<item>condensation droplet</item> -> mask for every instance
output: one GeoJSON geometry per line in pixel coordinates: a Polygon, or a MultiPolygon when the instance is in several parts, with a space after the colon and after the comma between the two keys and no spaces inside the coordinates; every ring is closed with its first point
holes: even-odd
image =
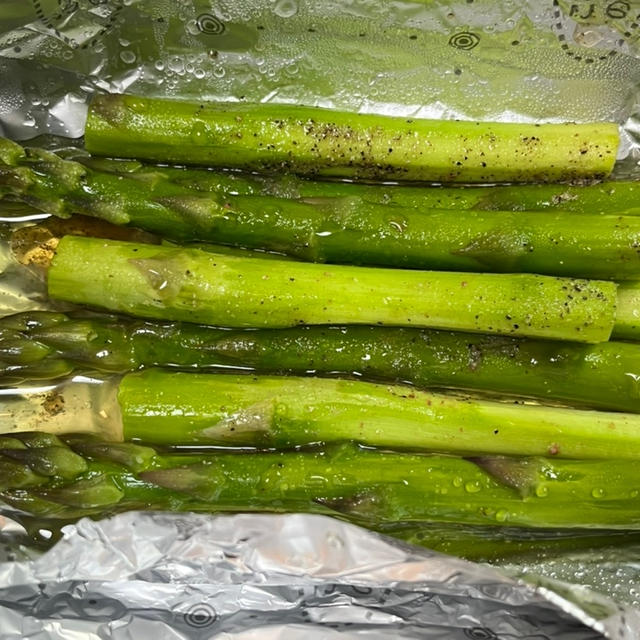
{"type": "Polygon", "coordinates": [[[297,0],[279,0],[274,7],[273,10],[275,14],[282,18],[288,18],[294,16],[298,11],[298,7],[297,0]]]}
{"type": "Polygon", "coordinates": [[[127,50],[123,50],[120,54],[120,57],[122,61],[128,64],[134,63],[136,59],[136,55],[131,51],[127,50]]]}

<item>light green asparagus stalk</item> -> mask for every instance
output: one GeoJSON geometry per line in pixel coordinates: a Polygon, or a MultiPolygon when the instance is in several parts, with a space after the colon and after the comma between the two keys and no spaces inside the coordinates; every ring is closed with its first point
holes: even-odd
{"type": "Polygon", "coordinates": [[[462,455],[498,454],[509,455],[545,455],[581,459],[640,459],[640,415],[580,410],[460,397],[418,390],[405,386],[376,384],[362,381],[299,377],[196,374],[150,369],[142,372],[125,375],[119,387],[118,400],[122,418],[124,439],[168,445],[210,445],[288,448],[316,443],[355,441],[368,446],[405,450],[437,451],[462,455]]]}
{"type": "Polygon", "coordinates": [[[359,197],[326,197],[298,200],[261,195],[235,195],[197,192],[169,181],[165,173],[177,170],[160,169],[158,173],[108,172],[95,170],[40,149],[24,149],[12,141],[0,140],[0,191],[62,216],[75,212],[132,226],[181,242],[201,241],[279,252],[307,261],[475,272],[521,272],[625,281],[640,278],[640,217],[595,213],[576,216],[547,211],[470,211],[454,215],[446,210],[376,204],[359,197]]]}
{"type": "Polygon", "coordinates": [[[263,373],[358,375],[370,380],[405,381],[417,386],[480,391],[619,411],[640,412],[640,346],[621,342],[607,342],[590,345],[419,329],[357,326],[325,327],[298,327],[289,329],[225,330],[208,326],[171,322],[157,323],[122,317],[44,312],[25,312],[0,319],[0,378],[4,383],[61,377],[77,370],[95,369],[122,373],[149,366],[178,367],[202,370],[221,368],[248,369],[263,373]]]}
{"type": "Polygon", "coordinates": [[[610,123],[562,124],[483,123],[460,121],[439,121],[349,113],[287,105],[227,103],[196,103],[121,95],[96,96],[90,106],[85,135],[86,148],[92,154],[168,162],[221,166],[261,171],[289,172],[307,175],[448,182],[540,182],[607,177],[613,168],[619,141],[617,125],[610,123]]]}
{"type": "Polygon", "coordinates": [[[473,461],[449,456],[407,454],[364,450],[349,444],[320,451],[273,453],[225,453],[208,451],[188,454],[163,453],[152,448],[129,443],[106,443],[79,436],[57,438],[36,432],[0,437],[0,499],[26,515],[62,520],[139,508],[209,512],[232,511],[296,511],[332,514],[374,527],[387,523],[422,522],[541,528],[640,530],[640,479],[636,462],[551,460],[542,458],[484,458],[473,461]]]}
{"type": "Polygon", "coordinates": [[[196,250],[67,236],[60,241],[48,275],[48,292],[53,298],[146,317],[236,327],[287,327],[305,324],[358,324],[410,326],[559,339],[592,343],[607,341],[613,327],[617,287],[614,283],[523,274],[486,274],[408,271],[303,263],[219,255],[196,250]]]}

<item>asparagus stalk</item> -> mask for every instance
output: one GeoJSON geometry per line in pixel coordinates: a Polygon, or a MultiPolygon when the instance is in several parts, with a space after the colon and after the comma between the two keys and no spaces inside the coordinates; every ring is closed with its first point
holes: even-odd
{"type": "Polygon", "coordinates": [[[640,341],[640,282],[633,282],[625,283],[619,287],[616,317],[616,322],[612,335],[615,339],[640,341]]]}
{"type": "Polygon", "coordinates": [[[294,105],[205,104],[121,95],[104,95],[95,97],[90,106],[85,134],[86,147],[91,154],[193,164],[214,165],[252,170],[288,171],[310,175],[445,182],[545,182],[586,178],[601,178],[609,175],[614,165],[619,139],[617,126],[613,123],[555,124],[487,123],[410,119],[367,114],[343,113],[294,105]]]}
{"type": "Polygon", "coordinates": [[[541,405],[525,405],[454,396],[418,390],[404,386],[376,384],[362,381],[316,378],[197,374],[151,370],[125,375],[120,385],[118,399],[122,417],[124,438],[166,445],[209,445],[287,448],[322,442],[356,441],[368,446],[396,449],[438,451],[457,454],[550,455],[571,458],[640,459],[640,416],[633,414],[575,410],[541,405]]]}
{"type": "Polygon", "coordinates": [[[578,529],[568,530],[536,530],[520,528],[475,527],[426,523],[400,523],[374,527],[381,533],[398,538],[414,544],[473,561],[496,563],[532,558],[537,560],[572,553],[608,547],[619,550],[621,546],[636,545],[640,539],[640,534],[632,531],[609,531],[578,529]]]}
{"type": "Polygon", "coordinates": [[[47,277],[50,297],[145,317],[239,327],[285,327],[303,324],[372,324],[466,330],[474,332],[497,333],[594,343],[608,340],[614,321],[617,287],[614,283],[523,274],[510,275],[407,271],[303,263],[212,254],[195,249],[177,248],[68,236],[61,240],[47,277]]]}
{"type": "Polygon", "coordinates": [[[94,369],[123,373],[145,367],[168,366],[202,370],[221,368],[249,369],[262,373],[358,375],[370,380],[404,381],[417,386],[481,391],[618,411],[640,412],[640,346],[621,342],[608,342],[590,345],[417,329],[358,326],[324,327],[298,327],[289,329],[225,330],[208,326],[171,322],[155,323],[122,317],[44,312],[27,312],[0,319],[0,378],[5,383],[64,376],[78,369],[94,369]]]}
{"type": "Polygon", "coordinates": [[[259,195],[226,195],[198,193],[159,177],[95,171],[73,161],[64,160],[45,150],[23,148],[7,140],[0,142],[0,187],[9,194],[62,216],[74,212],[127,224],[182,242],[198,240],[278,252],[308,261],[462,271],[521,272],[603,279],[626,280],[640,278],[640,217],[584,213],[577,221],[571,214],[529,211],[471,211],[455,217],[447,210],[402,207],[371,203],[361,198],[319,198],[303,201],[259,195]]]}
{"type": "Polygon", "coordinates": [[[386,523],[415,522],[453,523],[472,525],[634,530],[640,530],[640,479],[635,462],[550,460],[538,458],[485,458],[474,461],[448,456],[432,456],[364,450],[349,444],[318,451],[255,454],[210,452],[186,454],[164,453],[152,448],[128,443],[106,443],[79,436],[43,439],[41,434],[3,436],[0,445],[0,498],[26,515],[66,519],[136,508],[147,508],[211,512],[240,510],[267,511],[300,511],[332,514],[373,527],[386,523]]]}
{"type": "Polygon", "coordinates": [[[291,199],[337,198],[343,197],[358,198],[371,203],[426,210],[436,209],[514,211],[537,211],[541,210],[587,214],[602,213],[632,215],[640,214],[640,181],[613,181],[591,184],[545,184],[438,186],[357,183],[332,180],[310,180],[289,174],[279,175],[263,175],[187,167],[172,167],[152,165],[130,160],[121,160],[98,157],[83,157],[78,159],[84,165],[93,169],[136,178],[151,185],[166,180],[193,190],[226,196],[239,195],[272,196],[291,199]]]}

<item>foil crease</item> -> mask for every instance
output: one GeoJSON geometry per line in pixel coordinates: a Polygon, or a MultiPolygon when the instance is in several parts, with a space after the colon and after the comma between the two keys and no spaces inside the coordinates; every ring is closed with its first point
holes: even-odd
{"type": "Polygon", "coordinates": [[[45,554],[33,560],[0,564],[0,639],[59,640],[73,638],[127,640],[172,640],[196,638],[279,639],[363,638],[381,640],[391,637],[457,640],[573,640],[637,640],[638,613],[594,594],[581,598],[590,605],[582,609],[569,594],[511,579],[494,569],[410,546],[325,516],[247,514],[216,516],[131,512],[98,522],[85,519],[66,529],[64,538],[45,554]]]}

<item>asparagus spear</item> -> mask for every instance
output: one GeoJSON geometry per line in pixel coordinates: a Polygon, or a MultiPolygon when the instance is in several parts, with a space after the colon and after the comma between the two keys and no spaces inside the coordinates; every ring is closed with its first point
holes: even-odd
{"type": "Polygon", "coordinates": [[[401,539],[413,544],[477,562],[501,563],[507,560],[514,561],[528,558],[537,559],[559,556],[563,554],[609,547],[619,551],[621,546],[636,545],[640,539],[640,534],[632,531],[609,531],[578,529],[568,530],[556,529],[546,530],[504,527],[506,528],[434,524],[430,523],[395,523],[374,527],[381,533],[401,539]]]}
{"type": "MultiPolygon", "coordinates": [[[[497,211],[551,211],[587,214],[603,213],[625,215],[640,215],[640,181],[608,181],[589,184],[545,184],[432,186],[389,183],[370,184],[336,180],[313,180],[289,174],[269,175],[202,168],[145,164],[139,161],[115,159],[92,156],[79,156],[74,159],[86,168],[132,178],[145,182],[152,191],[161,183],[168,181],[193,191],[217,194],[221,196],[243,195],[272,196],[289,199],[312,200],[318,198],[358,198],[369,203],[427,210],[438,209],[497,211]]],[[[38,155],[39,151],[27,149],[27,154],[38,155]]],[[[0,137],[0,148],[4,142],[0,137]]]]}
{"type": "Polygon", "coordinates": [[[640,530],[640,480],[636,462],[550,460],[542,458],[485,458],[474,461],[448,456],[427,456],[366,450],[350,445],[318,451],[255,454],[207,452],[187,454],[166,453],[131,443],[106,443],[79,436],[43,439],[41,434],[18,434],[2,437],[0,444],[0,499],[27,515],[65,519],[138,508],[202,511],[298,511],[334,514],[370,526],[402,522],[434,522],[498,526],[640,530]]]}
{"type": "Polygon", "coordinates": [[[447,210],[402,208],[368,202],[360,198],[319,198],[303,201],[259,195],[224,195],[198,193],[147,173],[144,180],[126,173],[115,174],[93,170],[43,150],[25,149],[7,140],[0,142],[0,185],[7,193],[60,215],[76,212],[143,229],[182,242],[198,240],[280,252],[303,260],[459,271],[522,272],[620,280],[640,278],[640,217],[598,214],[575,216],[547,212],[473,211],[454,216],[447,210]]]}
{"type": "Polygon", "coordinates": [[[120,384],[118,399],[122,417],[124,438],[167,445],[210,445],[288,448],[320,442],[357,441],[368,446],[396,449],[437,451],[459,454],[549,455],[571,458],[640,458],[640,416],[633,414],[587,411],[535,405],[525,405],[453,396],[394,385],[382,385],[361,381],[313,378],[182,373],[152,369],[126,375],[120,384]]]}
{"type": "Polygon", "coordinates": [[[639,413],[640,346],[620,342],[609,342],[587,345],[418,329],[357,326],[325,327],[298,327],[289,329],[225,330],[207,326],[171,322],[155,323],[122,317],[44,312],[27,312],[0,319],[0,377],[5,383],[64,376],[76,369],[88,368],[123,373],[143,367],[174,366],[204,370],[217,367],[255,370],[262,373],[359,375],[371,380],[404,381],[418,386],[473,390],[563,402],[582,406],[639,413]]]}
{"type": "Polygon", "coordinates": [[[617,126],[613,123],[555,124],[487,123],[410,119],[367,114],[344,113],[289,105],[222,103],[203,104],[123,95],[104,95],[95,97],[90,106],[85,135],[88,152],[100,155],[259,170],[289,171],[302,174],[382,179],[418,180],[442,182],[544,182],[582,178],[601,178],[609,175],[614,165],[619,139],[617,126]]]}
{"type": "Polygon", "coordinates": [[[109,159],[100,157],[82,157],[77,160],[89,168],[137,178],[152,186],[166,180],[193,190],[226,196],[237,195],[258,195],[292,199],[336,198],[344,197],[359,198],[367,202],[426,210],[437,209],[515,211],[530,211],[547,210],[588,214],[602,213],[632,215],[640,214],[640,181],[612,181],[585,185],[555,184],[530,184],[485,186],[473,185],[447,187],[443,186],[418,186],[391,184],[370,184],[328,180],[310,180],[289,174],[279,175],[263,175],[187,167],[172,167],[144,164],[138,161],[109,159]]]}
{"type": "Polygon", "coordinates": [[[167,247],[70,236],[61,239],[48,274],[48,292],[54,298],[147,317],[237,327],[284,327],[305,324],[386,324],[497,333],[595,343],[607,340],[613,327],[617,287],[614,283],[523,274],[510,275],[407,271],[303,263],[219,255],[193,249],[167,247]]]}

